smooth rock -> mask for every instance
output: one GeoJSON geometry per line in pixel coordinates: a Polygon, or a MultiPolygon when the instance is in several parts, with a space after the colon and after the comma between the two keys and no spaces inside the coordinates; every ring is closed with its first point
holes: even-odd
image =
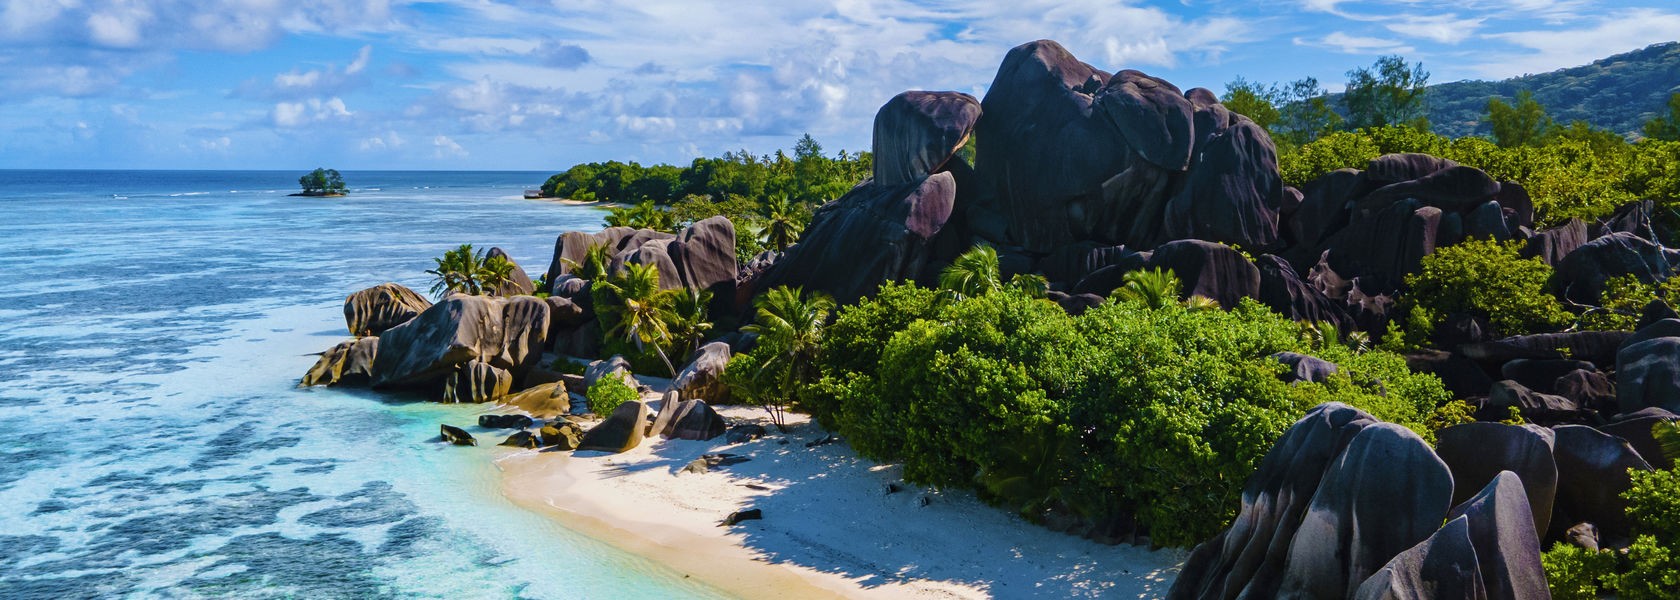
{"type": "Polygon", "coordinates": [[[337,386],[354,386],[367,385],[371,380],[374,361],[376,357],[380,338],[369,336],[351,340],[346,340],[323,352],[318,360],[302,378],[299,387],[305,387],[318,385],[337,386]]]}
{"type": "Polygon", "coordinates": [[[431,306],[431,302],[409,288],[393,283],[385,283],[353,293],[346,298],[343,309],[348,329],[353,336],[378,336],[388,329],[408,321],[431,306]]]}
{"type": "Polygon", "coordinates": [[[643,441],[645,424],[649,413],[648,407],[641,401],[627,401],[617,407],[610,416],[586,432],[578,445],[577,450],[582,451],[592,450],[613,453],[620,453],[636,447],[643,441]]]}
{"type": "Polygon", "coordinates": [[[460,428],[448,425],[440,425],[440,436],[443,441],[459,446],[477,446],[476,439],[464,430],[460,428]]]}
{"type": "Polygon", "coordinates": [[[1503,472],[1513,473],[1521,479],[1531,509],[1532,529],[1539,535],[1548,531],[1558,480],[1558,469],[1553,454],[1554,435],[1551,430],[1532,425],[1516,426],[1491,422],[1474,422],[1447,427],[1437,433],[1436,453],[1451,470],[1455,485],[1452,501],[1454,505],[1464,504],[1503,472]]]}

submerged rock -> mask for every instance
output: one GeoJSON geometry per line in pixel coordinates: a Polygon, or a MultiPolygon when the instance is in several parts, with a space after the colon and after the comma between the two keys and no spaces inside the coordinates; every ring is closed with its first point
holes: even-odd
{"type": "Polygon", "coordinates": [[[539,448],[539,441],[536,435],[528,431],[519,431],[512,434],[498,445],[503,446],[517,447],[531,449],[539,448]]]}
{"type": "Polygon", "coordinates": [[[513,414],[511,415],[481,415],[478,420],[479,427],[494,429],[505,428],[524,428],[532,426],[534,422],[529,416],[513,414]]]}
{"type": "Polygon", "coordinates": [[[471,434],[460,428],[444,424],[440,426],[440,436],[443,441],[459,446],[477,446],[476,440],[471,434]]]}

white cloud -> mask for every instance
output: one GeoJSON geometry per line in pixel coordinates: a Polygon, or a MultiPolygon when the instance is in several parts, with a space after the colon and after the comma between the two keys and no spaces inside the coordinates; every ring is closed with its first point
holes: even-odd
{"type": "Polygon", "coordinates": [[[319,123],[345,120],[354,115],[338,96],[327,99],[312,98],[301,102],[281,102],[276,104],[270,113],[270,120],[274,126],[285,129],[299,128],[319,123]]]}
{"type": "Polygon", "coordinates": [[[406,139],[393,130],[382,136],[376,136],[363,139],[360,144],[361,151],[381,151],[396,150],[403,147],[406,143],[406,139]]]}
{"type": "Polygon", "coordinates": [[[1502,52],[1483,55],[1484,61],[1470,68],[1486,77],[1499,78],[1529,73],[1547,72],[1560,68],[1585,64],[1600,58],[1641,48],[1657,42],[1673,41],[1680,30],[1680,14],[1652,9],[1633,9],[1606,15],[1578,28],[1503,32],[1484,35],[1488,39],[1501,41],[1529,50],[1525,52],[1502,52]]]}
{"type": "Polygon", "coordinates": [[[1382,38],[1350,35],[1341,31],[1337,31],[1316,40],[1294,38],[1293,43],[1299,45],[1326,48],[1349,54],[1397,53],[1404,54],[1415,50],[1399,41],[1382,38]]]}
{"type": "Polygon", "coordinates": [[[465,158],[470,155],[463,147],[448,136],[440,135],[433,139],[434,152],[433,156],[438,159],[459,158],[465,158]]]}
{"type": "Polygon", "coordinates": [[[1384,25],[1389,31],[1412,38],[1420,38],[1451,45],[1459,44],[1481,28],[1485,18],[1463,17],[1457,14],[1441,14],[1428,16],[1406,15],[1384,25]]]}
{"type": "Polygon", "coordinates": [[[318,68],[304,70],[296,68],[288,72],[277,74],[268,83],[255,79],[247,80],[234,89],[231,96],[258,100],[297,99],[343,94],[368,84],[369,80],[363,73],[370,62],[372,45],[363,45],[345,68],[340,68],[335,64],[330,63],[318,68]]]}

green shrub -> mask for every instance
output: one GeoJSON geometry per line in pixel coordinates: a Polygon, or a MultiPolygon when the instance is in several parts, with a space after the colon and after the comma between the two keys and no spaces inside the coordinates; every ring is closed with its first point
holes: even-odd
{"type": "MultiPolygon", "coordinates": [[[[1553,270],[1538,257],[1526,259],[1519,257],[1522,241],[1502,242],[1473,240],[1441,249],[1422,259],[1419,272],[1405,277],[1408,292],[1402,301],[1402,309],[1422,308],[1439,318],[1458,312],[1486,317],[1503,336],[1554,330],[1570,320],[1570,316],[1546,289],[1553,270]]],[[[1409,332],[1422,325],[1408,323],[1409,332]]]]}
{"type": "Polygon", "coordinates": [[[568,357],[562,356],[556,358],[550,366],[551,369],[562,374],[577,375],[583,375],[588,367],[584,364],[568,357]]]}
{"type": "Polygon", "coordinates": [[[610,415],[617,407],[625,402],[639,400],[640,396],[636,390],[618,377],[601,377],[587,389],[586,398],[590,411],[603,417],[610,415]]]}
{"type": "Polygon", "coordinates": [[[1613,552],[1605,550],[1588,550],[1565,543],[1559,543],[1541,556],[1553,600],[1596,600],[1609,590],[1616,578],[1617,558],[1613,552]]]}

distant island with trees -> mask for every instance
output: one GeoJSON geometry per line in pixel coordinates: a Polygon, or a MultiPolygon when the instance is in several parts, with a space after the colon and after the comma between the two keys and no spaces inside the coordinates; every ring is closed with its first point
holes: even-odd
{"type": "Polygon", "coordinates": [[[300,177],[299,181],[302,191],[293,196],[320,197],[341,197],[347,195],[345,184],[339,172],[334,169],[326,169],[318,168],[310,173],[300,177]]]}

